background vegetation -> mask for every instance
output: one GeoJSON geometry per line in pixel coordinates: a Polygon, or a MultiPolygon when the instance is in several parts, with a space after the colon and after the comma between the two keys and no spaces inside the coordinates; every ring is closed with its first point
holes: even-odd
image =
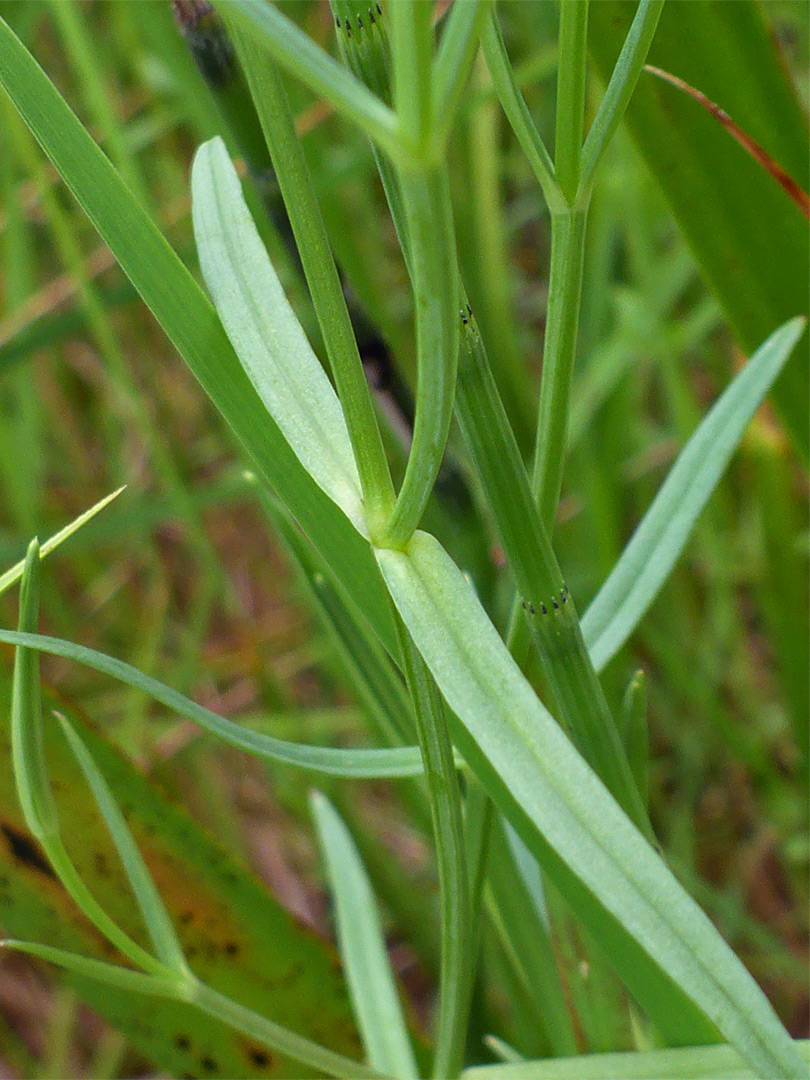
{"type": "MultiPolygon", "coordinates": [[[[341,745],[366,742],[369,713],[289,557],[223,423],[45,160],[12,106],[0,100],[0,491],[0,566],[19,560],[33,534],[45,538],[119,484],[128,490],[45,565],[40,629],[126,659],[219,713],[294,741],[341,745]]],[[[793,1036],[807,1037],[807,548],[807,479],[801,456],[800,377],[760,410],[676,569],[637,632],[603,674],[608,700],[617,709],[634,672],[644,669],[648,704],[650,814],[668,862],[757,978],[793,1036]]],[[[724,200],[747,199],[744,222],[758,217],[758,189],[716,191],[699,224],[681,205],[675,222],[643,84],[635,111],[611,147],[590,217],[569,460],[554,544],[568,584],[583,611],[609,571],[685,440],[752,347],[794,309],[779,313],[796,281],[762,300],[773,320],[755,331],[751,299],[737,285],[738,310],[694,256],[695,228],[738,239],[722,217],[724,200]]],[[[286,912],[326,937],[332,930],[307,808],[308,775],[239,755],[134,691],[57,658],[42,658],[48,702],[95,728],[94,753],[116,788],[197,969],[261,1002],[271,978],[277,1019],[347,1054],[359,1052],[346,992],[331,948],[298,931],[286,912]]],[[[189,213],[189,165],[195,146],[223,129],[222,115],[163,2],[19,3],[7,0],[1,13],[27,44],[184,260],[197,271],[189,213]]],[[[547,210],[480,63],[452,139],[452,184],[461,266],[484,338],[497,343],[502,394],[524,452],[531,445],[544,325],[549,236],[547,210]]],[[[284,1063],[177,1010],[170,1039],[146,1007],[134,1024],[125,999],[8,954],[0,967],[0,1062],[9,1076],[129,1076],[145,1070],[217,1076],[284,1075],[284,1063]]],[[[411,296],[366,139],[290,80],[288,86],[332,243],[358,313],[364,357],[380,391],[392,458],[402,464],[414,379],[411,296]]],[[[389,944],[421,1046],[427,1037],[438,958],[435,870],[428,836],[402,785],[319,780],[353,829],[385,911],[389,944]]],[[[99,945],[25,837],[8,767],[0,777],[0,926],[14,920],[14,934],[85,948],[99,945]]],[[[429,525],[474,579],[481,599],[503,626],[510,597],[495,536],[456,433],[429,512],[429,525]]],[[[559,964],[578,1048],[592,1052],[633,1046],[633,1014],[616,979],[560,909],[559,964]]],[[[494,1032],[528,1055],[561,1052],[538,1023],[530,982],[491,923],[485,928],[472,1038],[494,1032]]],[[[550,3],[502,3],[508,47],[535,119],[552,142],[558,10],[550,3]]],[[[134,922],[98,817],[59,744],[52,746],[57,795],[77,863],[111,912],[134,922]]],[[[773,2],[763,12],[805,109],[808,70],[806,10],[802,3],[773,2]]],[[[297,267],[258,186],[252,197],[292,302],[317,349],[317,328],[297,267]]],[[[606,0],[593,5],[591,109],[610,64],[610,22],[627,12],[606,0]]],[[[721,170],[743,168],[713,120],[671,91],[671,124],[705,125],[721,170]]],[[[329,6],[317,2],[280,5],[313,37],[333,49],[329,6]]],[[[783,149],[754,104],[738,121],[801,175],[802,147],[783,149]]],[[[790,257],[775,234],[740,227],[741,244],[763,244],[753,262],[790,257]]],[[[701,61],[661,26],[662,67],[701,61]]],[[[14,654],[2,646],[0,677],[5,711],[14,654]]],[[[734,58],[707,93],[723,104],[734,58]]],[[[0,623],[16,626],[16,599],[0,600],[0,623]]]]}

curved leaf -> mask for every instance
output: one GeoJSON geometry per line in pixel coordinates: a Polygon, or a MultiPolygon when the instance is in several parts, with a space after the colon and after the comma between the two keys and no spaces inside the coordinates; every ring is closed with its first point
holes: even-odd
{"type": "Polygon", "coordinates": [[[246,728],[203,707],[171,688],[124,662],[92,649],[61,639],[41,635],[0,630],[0,641],[64,657],[108,675],[144,693],[235,747],[256,756],[329,775],[358,778],[390,778],[420,775],[423,770],[420,749],[416,747],[349,749],[309,746],[283,740],[246,728]]]}
{"type": "Polygon", "coordinates": [[[349,830],[327,798],[321,792],[313,791],[310,797],[310,805],[335,904],[338,940],[354,1007],[370,1064],[390,1076],[408,1080],[419,1076],[402,1010],[370,881],[349,830]]]}
{"type": "Polygon", "coordinates": [[[458,721],[454,733],[456,743],[488,791],[565,894],[578,898],[583,885],[716,1027],[764,1077],[803,1076],[803,1066],[767,999],[712,924],[621,810],[543,706],[513,660],[464,577],[434,538],[418,532],[405,553],[376,549],[376,557],[397,608],[458,721]]]}
{"type": "Polygon", "coordinates": [[[192,168],[192,214],[199,258],[205,281],[224,327],[249,379],[300,461],[322,490],[336,502],[363,535],[366,531],[360,482],[349,435],[339,400],[289,304],[245,202],[238,176],[222,139],[218,137],[198,148],[192,168]]]}
{"type": "Polygon", "coordinates": [[[624,551],[581,620],[582,630],[596,670],[602,669],[629,637],[661,588],[691,534],[693,526],[720,479],[747,426],[802,335],[806,320],[800,316],[783,325],[764,342],[719,398],[688,441],[624,551]]]}

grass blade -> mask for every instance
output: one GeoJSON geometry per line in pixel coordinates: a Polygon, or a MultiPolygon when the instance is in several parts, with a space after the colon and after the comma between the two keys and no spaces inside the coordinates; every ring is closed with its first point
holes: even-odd
{"type": "Polygon", "coordinates": [[[89,977],[106,985],[141,994],[176,997],[178,981],[175,977],[146,974],[92,958],[82,956],[60,948],[32,942],[7,939],[1,942],[2,947],[25,953],[51,963],[80,975],[89,977]]]}
{"type": "MultiPolygon", "coordinates": [[[[186,954],[193,957],[195,973],[209,985],[231,993],[252,1010],[268,1011],[289,1030],[318,1034],[319,1041],[350,1057],[358,1057],[359,1042],[342,976],[334,967],[334,950],[286,911],[258,880],[108,744],[71,712],[69,716],[103,773],[119,805],[128,807],[127,822],[160,888],[186,954]]],[[[203,1058],[217,1063],[204,1074],[218,1080],[240,1077],[284,1078],[300,1075],[300,1067],[284,1055],[264,1053],[263,1045],[182,1001],[142,997],[135,1005],[129,993],[66,971],[64,981],[162,1074],[173,1076],[199,1072],[203,1058]]],[[[3,892],[3,924],[6,936],[53,945],[102,960],[110,959],[99,934],[67,893],[55,885],[22,820],[10,770],[0,772],[0,813],[4,827],[0,840],[0,873],[10,884],[3,892]],[[29,862],[18,857],[25,849],[33,854],[29,862]]],[[[81,877],[123,931],[140,936],[142,919],[131,899],[120,860],[111,856],[106,826],[87,795],[78,765],[56,724],[46,724],[44,733],[50,774],[65,781],[58,794],[63,833],[74,840],[71,850],[81,877]]],[[[44,707],[67,710],[64,697],[55,698],[43,687],[44,707]]],[[[8,731],[0,731],[0,757],[9,758],[8,731]]],[[[5,704],[10,680],[0,667],[0,693],[5,704]]]]}
{"type": "MultiPolygon", "coordinates": [[[[12,763],[17,792],[27,827],[40,842],[58,878],[84,913],[133,963],[154,974],[163,975],[166,969],[119,928],[95,899],[71,860],[61,839],[59,820],[45,758],[42,719],[42,706],[38,656],[22,643],[16,647],[12,693],[11,720],[12,763]]],[[[39,544],[34,539],[29,546],[21,587],[19,624],[23,631],[36,630],[39,610],[39,544]]]]}
{"type": "Polygon", "coordinates": [[[336,62],[276,8],[257,0],[230,0],[227,9],[232,18],[238,19],[246,33],[271,54],[276,62],[357,124],[388,153],[395,157],[408,154],[399,133],[395,114],[348,71],[336,62]]]}
{"type": "Polygon", "coordinates": [[[800,316],[783,325],[764,342],[719,398],[690,439],[606,581],[582,618],[582,629],[597,671],[605,666],[626,641],[654,599],[680,554],[698,517],[715,488],[744,431],[802,335],[806,320],[800,316]]]}
{"type": "Polygon", "coordinates": [[[401,1080],[411,1080],[419,1075],[401,1006],[370,882],[348,829],[328,799],[315,790],[310,797],[310,805],[336,909],[337,935],[358,1023],[370,1063],[383,1072],[401,1080]]]}
{"type": "MultiPolygon", "coordinates": [[[[11,722],[12,742],[12,759],[18,794],[25,821],[32,833],[40,840],[59,834],[59,819],[49,780],[43,745],[41,692],[38,655],[23,647],[16,650],[12,694],[11,722]]],[[[39,613],[39,545],[36,539],[31,542],[25,559],[20,596],[18,626],[22,632],[36,632],[39,613]]]]}
{"type": "Polygon", "coordinates": [[[587,191],[593,182],[593,178],[600,161],[626,110],[640,75],[656,30],[664,5],[664,0],[641,0],[606,90],[582,149],[582,165],[581,188],[587,191]]]}
{"type": "Polygon", "coordinates": [[[69,720],[61,714],[57,714],[64,735],[86,778],[119,855],[158,957],[169,968],[182,977],[190,976],[190,972],[169,915],[123,816],[104,778],[84,743],[69,720]]]}
{"type": "Polygon", "coordinates": [[[197,704],[177,691],[124,662],[95,650],[61,639],[34,634],[0,630],[0,642],[64,657],[112,677],[138,690],[235,747],[255,756],[321,773],[348,778],[390,778],[419,775],[424,772],[419,747],[348,749],[312,746],[285,741],[241,726],[197,704]]]}
{"type": "Polygon", "coordinates": [[[788,1036],[763,993],[699,907],[690,898],[571,745],[520,672],[465,579],[433,537],[418,532],[405,553],[377,550],[376,555],[395,604],[459,723],[454,726],[455,742],[488,792],[568,898],[574,901],[583,917],[582,886],[601,904],[696,1006],[763,1076],[803,1076],[803,1069],[788,1036]]]}

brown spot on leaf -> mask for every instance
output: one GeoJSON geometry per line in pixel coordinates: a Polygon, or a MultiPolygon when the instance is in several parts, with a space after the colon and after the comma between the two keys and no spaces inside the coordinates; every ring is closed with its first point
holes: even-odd
{"type": "Polygon", "coordinates": [[[12,856],[18,863],[54,879],[56,875],[36,842],[33,838],[26,835],[7,823],[3,823],[0,828],[7,841],[12,856]]]}

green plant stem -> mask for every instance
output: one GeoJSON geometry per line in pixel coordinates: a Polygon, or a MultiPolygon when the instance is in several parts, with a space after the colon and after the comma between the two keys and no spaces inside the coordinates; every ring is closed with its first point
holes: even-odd
{"type": "Polygon", "coordinates": [[[549,292],[532,482],[533,491],[540,510],[541,520],[549,536],[553,535],[566,451],[571,382],[576,350],[583,268],[587,213],[587,208],[552,215],[552,235],[549,292]]]}
{"type": "Polygon", "coordinates": [[[557,180],[569,205],[573,205],[578,189],[584,122],[585,88],[587,68],[587,40],[588,0],[561,0],[559,38],[555,146],[555,165],[557,180]]]}
{"type": "Polygon", "coordinates": [[[402,549],[417,528],[440,468],[452,417],[458,350],[458,280],[452,214],[446,168],[415,170],[402,169],[399,173],[399,186],[405,213],[416,322],[418,378],[413,440],[404,478],[393,513],[386,527],[381,546],[402,549]]]}
{"type": "MultiPolygon", "coordinates": [[[[365,21],[361,30],[355,22],[349,23],[355,11],[355,4],[350,0],[329,0],[335,22],[336,37],[341,56],[354,75],[371,90],[388,106],[392,100],[390,48],[386,9],[376,15],[375,22],[365,21]]],[[[372,140],[372,148],[403,256],[410,275],[409,246],[406,230],[406,220],[395,167],[390,157],[372,140]]]]}
{"type": "Polygon", "coordinates": [[[186,989],[186,994],[177,994],[178,999],[191,1001],[201,1011],[249,1037],[318,1071],[345,1080],[369,1080],[380,1077],[379,1073],[367,1065],[334,1052],[279,1025],[195,979],[186,989]]]}
{"type": "Polygon", "coordinates": [[[433,74],[433,89],[436,117],[436,122],[433,136],[435,152],[441,152],[454,123],[457,108],[478,47],[480,35],[487,20],[494,0],[471,0],[451,7],[440,43],[433,74]]]}
{"type": "Polygon", "coordinates": [[[362,84],[318,46],[293,22],[274,6],[259,0],[219,0],[217,6],[223,15],[234,16],[257,43],[283,68],[353,121],[396,160],[412,160],[413,152],[402,137],[394,113],[362,84]]]}
{"type": "Polygon", "coordinates": [[[433,1070],[433,1076],[439,1080],[457,1076],[461,1068],[472,985],[472,968],[470,950],[470,882],[468,874],[462,806],[452,746],[447,729],[443,700],[432,677],[401,620],[398,616],[397,623],[406,679],[413,703],[419,742],[422,750],[436,849],[441,901],[441,951],[440,992],[433,1070]]]}
{"type": "Polygon", "coordinates": [[[393,93],[399,133],[404,140],[415,148],[420,158],[425,154],[432,139],[434,126],[433,77],[433,30],[432,25],[433,5],[425,0],[398,0],[389,6],[392,28],[393,93]]]}
{"type": "Polygon", "coordinates": [[[472,461],[493,513],[503,547],[521,599],[509,641],[517,660],[525,659],[524,641],[531,632],[555,704],[557,718],[577,747],[639,828],[651,839],[653,834],[624,752],[619,733],[585,645],[574,602],[566,587],[547,532],[536,508],[514,436],[508,422],[474,320],[466,316],[462,332],[456,403],[456,412],[472,461]]]}
{"type": "Polygon", "coordinates": [[[582,149],[579,183],[580,193],[578,197],[587,199],[595,173],[603,154],[628,106],[632,94],[645,63],[666,0],[641,0],[604,95],[582,149]]]}
{"type": "Polygon", "coordinates": [[[495,11],[492,10],[482,32],[481,44],[496,93],[534,173],[537,179],[550,210],[554,213],[565,211],[567,204],[557,179],[554,163],[532,119],[510,63],[495,11]]]}
{"type": "Polygon", "coordinates": [[[309,171],[297,133],[284,86],[277,68],[237,23],[231,27],[234,42],[246,73],[290,220],[313,301],[349,432],[362,486],[369,529],[372,537],[378,536],[394,507],[394,492],[370,391],[363,369],[346,303],[309,171]]]}

